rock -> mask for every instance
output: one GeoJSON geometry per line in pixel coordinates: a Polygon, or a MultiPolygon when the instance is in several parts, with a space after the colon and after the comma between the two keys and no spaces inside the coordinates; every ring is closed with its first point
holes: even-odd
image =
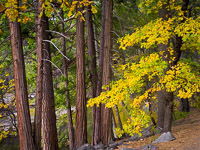
{"type": "Polygon", "coordinates": [[[140,150],[155,150],[159,147],[158,146],[150,144],[143,146],[140,147],[140,150]]]}
{"type": "Polygon", "coordinates": [[[151,126],[147,128],[143,128],[143,130],[141,132],[142,136],[140,137],[139,138],[138,134],[134,134],[134,136],[132,136],[127,140],[130,141],[136,141],[142,139],[143,139],[152,135],[154,134],[151,133],[151,129],[152,127],[151,126]]]}
{"type": "Polygon", "coordinates": [[[115,142],[111,144],[109,144],[110,149],[111,148],[115,148],[113,149],[117,148],[118,144],[119,143],[115,143],[115,142]]]}
{"type": "Polygon", "coordinates": [[[141,132],[142,136],[139,138],[142,139],[148,137],[152,135],[153,135],[150,131],[150,130],[151,129],[147,128],[145,129],[141,132]]]}
{"type": "Polygon", "coordinates": [[[122,147],[121,150],[138,150],[134,148],[130,148],[122,147]]]}
{"type": "Polygon", "coordinates": [[[83,145],[76,150],[95,150],[94,147],[89,144],[85,144],[83,145]]]}
{"type": "Polygon", "coordinates": [[[102,144],[98,144],[93,146],[95,150],[100,149],[104,149],[104,145],[102,144]]]}
{"type": "Polygon", "coordinates": [[[163,133],[160,137],[153,142],[154,143],[168,142],[176,139],[172,134],[171,132],[166,132],[168,133],[163,133]]]}
{"type": "Polygon", "coordinates": [[[134,136],[132,136],[127,140],[130,141],[136,141],[140,139],[138,135],[139,134],[134,134],[134,136]]]}

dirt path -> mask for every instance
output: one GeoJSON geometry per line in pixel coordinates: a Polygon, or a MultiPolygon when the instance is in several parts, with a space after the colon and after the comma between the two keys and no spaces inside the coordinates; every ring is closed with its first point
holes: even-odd
{"type": "MultiPolygon", "coordinates": [[[[172,129],[172,133],[176,138],[176,140],[165,143],[153,144],[156,145],[159,147],[157,150],[200,150],[200,112],[196,111],[193,111],[195,112],[190,113],[186,118],[176,121],[172,129]]],[[[159,135],[155,135],[155,136],[150,137],[143,140],[130,142],[124,143],[128,145],[123,147],[134,148],[138,148],[139,150],[140,146],[143,146],[149,144],[150,144],[156,139],[160,136],[159,135]]],[[[118,148],[121,149],[122,145],[118,148]]]]}

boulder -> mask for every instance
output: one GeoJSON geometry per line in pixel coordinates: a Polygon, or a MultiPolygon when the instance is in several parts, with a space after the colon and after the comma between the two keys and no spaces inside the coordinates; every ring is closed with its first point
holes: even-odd
{"type": "Polygon", "coordinates": [[[93,146],[95,150],[100,149],[104,150],[102,149],[104,149],[104,145],[102,144],[98,144],[93,146]]]}
{"type": "Polygon", "coordinates": [[[118,144],[119,143],[114,142],[114,143],[108,145],[109,147],[114,149],[117,148],[118,144]]]}
{"type": "Polygon", "coordinates": [[[140,147],[140,150],[155,150],[159,147],[158,146],[150,144],[143,146],[140,147]]]}
{"type": "Polygon", "coordinates": [[[95,148],[89,144],[85,144],[83,145],[76,150],[95,150],[95,148]]]}
{"type": "Polygon", "coordinates": [[[157,143],[168,142],[176,139],[172,134],[171,132],[167,132],[165,133],[164,133],[157,139],[152,143],[157,143]]]}

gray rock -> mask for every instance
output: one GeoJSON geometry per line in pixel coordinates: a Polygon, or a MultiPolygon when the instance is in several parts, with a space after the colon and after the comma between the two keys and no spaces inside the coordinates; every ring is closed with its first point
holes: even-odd
{"type": "Polygon", "coordinates": [[[130,148],[122,147],[121,150],[138,150],[134,148],[130,148]]]}
{"type": "Polygon", "coordinates": [[[95,150],[100,149],[104,149],[104,145],[102,144],[98,144],[93,146],[95,150]]]}
{"type": "Polygon", "coordinates": [[[115,143],[109,144],[110,149],[111,148],[115,148],[113,149],[117,148],[118,144],[119,143],[113,142],[115,143]]]}
{"type": "Polygon", "coordinates": [[[150,144],[143,146],[140,147],[140,150],[155,150],[159,147],[158,146],[150,144]]]}
{"type": "Polygon", "coordinates": [[[95,150],[94,147],[89,144],[85,144],[83,145],[76,150],[95,150]]]}
{"type": "Polygon", "coordinates": [[[134,134],[134,136],[132,136],[127,140],[130,141],[136,141],[140,139],[138,135],[139,134],[134,134]]]}
{"type": "Polygon", "coordinates": [[[139,138],[142,139],[148,137],[152,135],[153,135],[150,131],[150,129],[145,129],[141,132],[142,136],[139,138]]]}
{"type": "Polygon", "coordinates": [[[176,139],[172,134],[171,132],[166,132],[168,133],[163,133],[160,137],[153,142],[154,143],[168,142],[176,139]]]}
{"type": "Polygon", "coordinates": [[[142,139],[143,139],[152,135],[153,135],[151,132],[151,130],[152,126],[146,128],[145,129],[144,127],[140,133],[143,135],[140,137],[139,138],[138,134],[134,134],[134,136],[132,136],[127,140],[130,141],[136,141],[142,139]]]}

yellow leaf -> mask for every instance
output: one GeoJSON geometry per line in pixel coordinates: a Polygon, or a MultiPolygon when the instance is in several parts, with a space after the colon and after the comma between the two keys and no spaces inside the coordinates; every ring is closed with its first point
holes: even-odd
{"type": "Polygon", "coordinates": [[[3,12],[4,11],[4,7],[3,3],[0,3],[0,12],[3,12]]]}
{"type": "Polygon", "coordinates": [[[92,5],[91,6],[91,10],[93,14],[97,13],[98,12],[96,8],[92,5]]]}
{"type": "Polygon", "coordinates": [[[18,18],[18,22],[21,22],[21,18],[18,18]]]}
{"type": "Polygon", "coordinates": [[[3,32],[0,28],[0,34],[3,34],[3,32]]]}
{"type": "Polygon", "coordinates": [[[21,11],[23,11],[27,10],[27,9],[26,5],[24,5],[20,7],[21,11]]]}

